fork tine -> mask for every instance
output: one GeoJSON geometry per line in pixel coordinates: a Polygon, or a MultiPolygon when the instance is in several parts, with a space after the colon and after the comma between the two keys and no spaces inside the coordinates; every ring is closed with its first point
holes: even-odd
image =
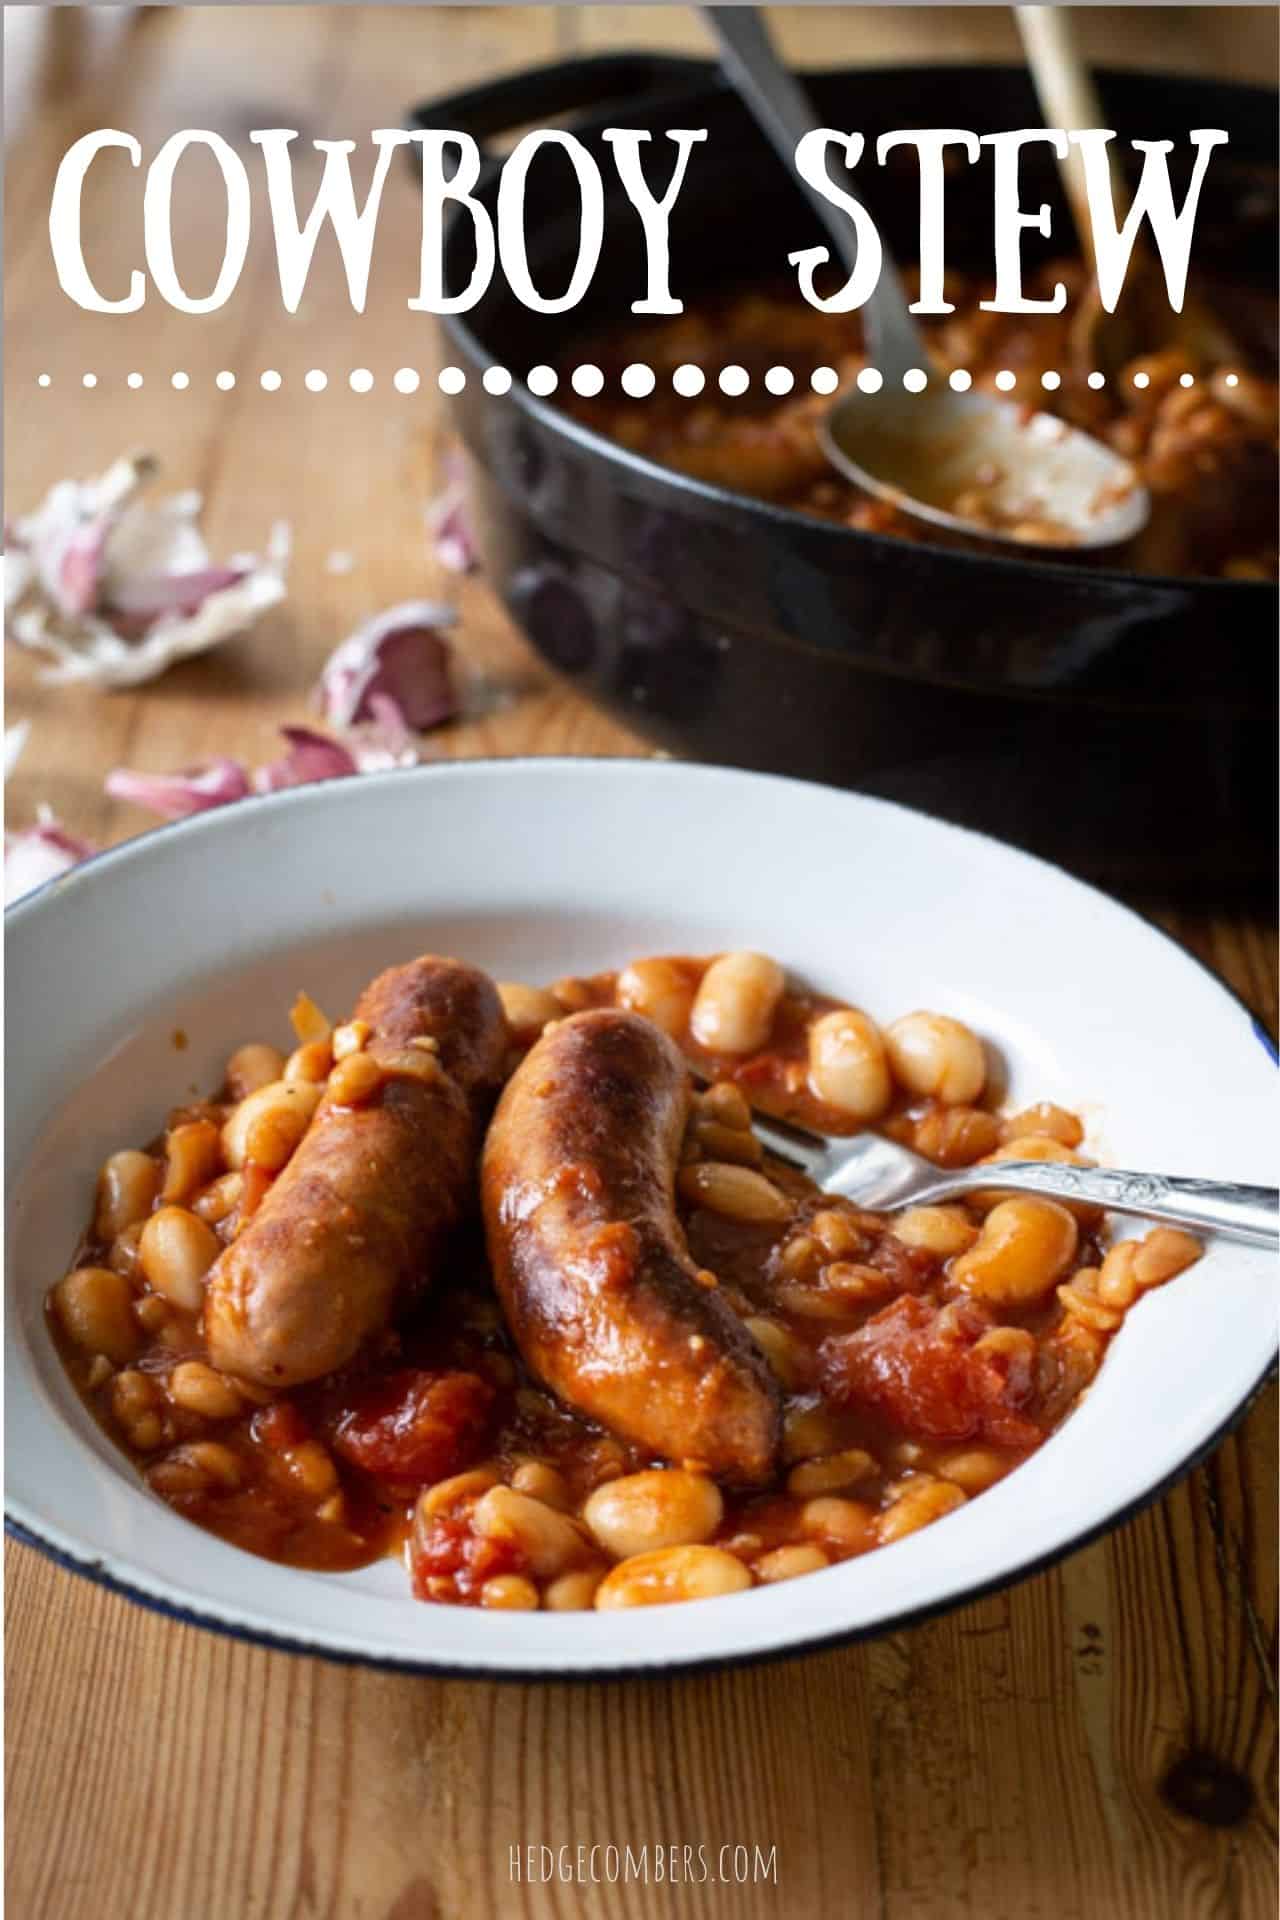
{"type": "Polygon", "coordinates": [[[817,1181],[828,1160],[832,1145],[826,1138],[785,1122],[764,1117],[753,1111],[752,1125],[755,1135],[769,1153],[806,1173],[817,1181]]]}

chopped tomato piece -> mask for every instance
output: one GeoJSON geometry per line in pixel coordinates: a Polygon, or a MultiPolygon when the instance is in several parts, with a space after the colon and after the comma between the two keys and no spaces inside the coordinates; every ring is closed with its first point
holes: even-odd
{"type": "Polygon", "coordinates": [[[299,1409],[289,1400],[278,1400],[261,1409],[253,1416],[252,1429],[254,1438],[273,1452],[283,1452],[300,1445],[310,1437],[310,1427],[299,1409]]]}
{"type": "Polygon", "coordinates": [[[495,1398],[493,1386],[474,1373],[401,1369],[359,1390],[339,1415],[333,1437],[334,1451],[366,1471],[397,1483],[418,1486],[428,1484],[461,1470],[480,1454],[488,1436],[495,1398]]]}
{"type": "Polygon", "coordinates": [[[821,1351],[822,1378],[828,1393],[843,1403],[871,1408],[906,1433],[923,1439],[945,1441],[977,1438],[1013,1447],[1033,1447],[1044,1435],[1027,1411],[1035,1386],[1029,1370],[1015,1371],[1003,1354],[975,1351],[976,1344],[993,1324],[988,1314],[971,1305],[937,1309],[910,1295],[881,1310],[854,1333],[826,1341],[821,1351]]]}
{"type": "Polygon", "coordinates": [[[477,1605],[484,1582],[499,1575],[527,1570],[527,1556],[515,1542],[478,1535],[472,1527],[470,1513],[445,1512],[415,1527],[409,1555],[410,1576],[416,1599],[477,1605]]]}

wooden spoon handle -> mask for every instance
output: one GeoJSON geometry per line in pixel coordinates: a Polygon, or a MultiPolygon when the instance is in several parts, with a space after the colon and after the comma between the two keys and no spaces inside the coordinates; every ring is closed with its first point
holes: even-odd
{"type": "MultiPolygon", "coordinates": [[[[1070,6],[1022,5],[1013,8],[1046,125],[1070,129],[1105,126],[1099,97],[1081,51],[1070,6]]],[[[1096,272],[1092,227],[1080,151],[1073,146],[1059,166],[1077,230],[1082,253],[1091,273],[1096,272]]],[[[1108,148],[1113,203],[1118,223],[1122,223],[1128,211],[1128,194],[1115,158],[1114,145],[1108,148]]]]}

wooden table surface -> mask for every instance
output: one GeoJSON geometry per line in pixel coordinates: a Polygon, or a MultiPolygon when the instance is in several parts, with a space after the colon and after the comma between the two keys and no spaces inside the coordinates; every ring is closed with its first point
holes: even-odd
{"type": "MultiPolygon", "coordinates": [[[[865,1646],[756,1670],[623,1685],[501,1686],[397,1677],[263,1650],[169,1622],[10,1546],[8,1561],[8,1890],[15,1916],[107,1920],[445,1920],[454,1916],[825,1915],[1022,1920],[1262,1916],[1275,1910],[1275,1398],[1270,1390],[1207,1463],[1154,1506],[1099,1543],[1013,1590],[865,1646]],[[777,1847],[776,1885],[512,1883],[511,1847],[608,1844],[777,1847]]],[[[42,689],[26,658],[9,658],[9,719],[31,719],[30,743],[9,791],[11,825],[47,799],[73,828],[103,843],[144,829],[147,817],[103,798],[102,775],[116,763],[167,771],[218,752],[267,759],[279,720],[301,717],[318,664],[357,620],[401,598],[440,594],[456,601],[467,664],[511,699],[436,739],[443,754],[645,751],[643,744],[547,680],[478,580],[443,576],[423,535],[439,457],[429,382],[411,399],[390,386],[396,367],[433,367],[432,324],[404,307],[416,275],[418,211],[411,180],[394,171],[385,194],[367,315],[355,321],[328,241],[297,316],[283,314],[261,221],[237,296],[218,315],[191,319],[154,302],[128,319],[79,313],[55,286],[45,230],[52,172],[71,139],[102,124],[130,129],[149,155],[177,127],[217,127],[253,161],[247,129],[278,125],[329,138],[396,123],[406,101],[580,47],[705,45],[698,23],[668,8],[212,8],[132,15],[8,9],[9,162],[6,186],[7,510],[25,511],[57,477],[98,471],[129,446],[158,453],[169,482],[202,488],[215,551],[260,546],[272,520],[288,518],[295,540],[289,599],[250,635],[130,696],[42,689]],[[372,393],[352,395],[345,374],[359,364],[376,374],[372,393]],[[279,393],[262,393],[256,376],[272,366],[285,376],[279,393]],[[301,385],[313,365],[331,376],[322,396],[301,385]],[[232,394],[212,384],[223,366],[240,375],[232,394]]],[[[1003,9],[778,11],[783,44],[798,61],[1017,56],[1003,9]]],[[[1082,15],[1093,57],[1247,77],[1275,71],[1275,11],[1129,8],[1082,15]]],[[[1226,914],[1168,915],[1169,926],[1270,1020],[1275,986],[1274,930],[1265,922],[1226,914]]],[[[139,176],[104,163],[86,194],[87,254],[114,292],[141,234],[139,176]]],[[[195,179],[179,201],[179,269],[206,286],[221,245],[221,201],[195,179]]],[[[307,205],[316,169],[303,166],[298,198],[307,205]]]]}

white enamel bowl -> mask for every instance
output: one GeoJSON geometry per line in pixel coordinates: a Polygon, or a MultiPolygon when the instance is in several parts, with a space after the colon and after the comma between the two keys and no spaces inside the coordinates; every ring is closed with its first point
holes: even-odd
{"type": "Polygon", "coordinates": [[[228,1050],[247,1037],[284,1037],[286,1008],[299,987],[340,1011],[375,969],[427,949],[462,955],[504,977],[536,981],[657,951],[761,947],[816,984],[887,1018],[920,1005],[951,1011],[990,1038],[1007,1064],[1012,1100],[1054,1099],[1087,1112],[1098,1147],[1117,1165],[1270,1183],[1274,1069],[1246,1012],[1201,966],[1131,913],[1055,870],[994,842],[877,801],[780,779],[659,762],[542,761],[455,764],[311,787],[212,813],[114,849],[15,907],[8,916],[6,1399],[9,1525],[71,1567],[184,1618],[296,1649],[413,1668],[508,1675],[600,1674],[748,1659],[866,1634],[1014,1580],[1115,1522],[1180,1474],[1232,1423],[1267,1370],[1276,1344],[1274,1269],[1269,1255],[1217,1243],[1200,1265],[1136,1307],[1082,1406],[1029,1464],[957,1514],[902,1542],[820,1575],[709,1602],[602,1615],[493,1614],[414,1603],[402,1567],[389,1561],[344,1577],[289,1571],[245,1554],[188,1525],[152,1496],[88,1418],[64,1380],[41,1316],[46,1287],[66,1269],[105,1153],[152,1136],[169,1105],[217,1082],[228,1050]]]}

